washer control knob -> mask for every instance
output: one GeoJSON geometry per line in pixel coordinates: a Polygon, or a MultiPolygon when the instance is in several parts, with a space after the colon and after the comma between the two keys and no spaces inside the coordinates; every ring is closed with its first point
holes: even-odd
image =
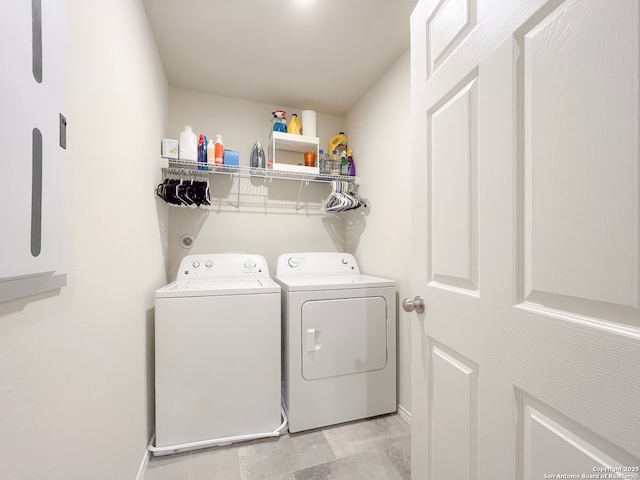
{"type": "Polygon", "coordinates": [[[211,268],[213,266],[213,262],[210,260],[209,260],[205,262],[205,266],[208,268],[211,268]]]}
{"type": "Polygon", "coordinates": [[[195,260],[192,264],[193,268],[198,268],[200,266],[200,262],[196,261],[195,260]]]}
{"type": "Polygon", "coordinates": [[[300,264],[300,261],[298,257],[290,257],[288,261],[288,265],[293,268],[297,268],[300,264]]]}
{"type": "Polygon", "coordinates": [[[348,264],[348,260],[345,258],[342,259],[342,264],[346,265],[348,264]]]}
{"type": "Polygon", "coordinates": [[[249,269],[252,269],[256,267],[256,263],[255,259],[251,258],[249,258],[244,262],[244,266],[249,269]]]}

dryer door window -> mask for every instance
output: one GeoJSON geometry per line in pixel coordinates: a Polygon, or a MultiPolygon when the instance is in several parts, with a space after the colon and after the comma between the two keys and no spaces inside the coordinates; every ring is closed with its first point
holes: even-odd
{"type": "Polygon", "coordinates": [[[387,331],[386,302],[384,297],[364,297],[358,298],[306,301],[302,306],[302,353],[302,374],[305,379],[312,380],[384,369],[387,363],[387,331]]]}

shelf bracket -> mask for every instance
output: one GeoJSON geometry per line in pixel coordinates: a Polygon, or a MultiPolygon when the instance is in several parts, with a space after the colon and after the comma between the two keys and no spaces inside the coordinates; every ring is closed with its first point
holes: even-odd
{"type": "MultiPolygon", "coordinates": [[[[300,210],[299,206],[302,189],[305,182],[306,181],[302,180],[300,182],[300,186],[299,190],[298,195],[296,206],[296,212],[300,210]]],[[[306,183],[307,183],[308,186],[308,180],[306,183]]]]}
{"type": "Polygon", "coordinates": [[[233,173],[232,178],[235,178],[237,187],[237,205],[232,205],[236,208],[239,209],[240,207],[240,183],[240,178],[238,175],[234,174],[233,173]]]}

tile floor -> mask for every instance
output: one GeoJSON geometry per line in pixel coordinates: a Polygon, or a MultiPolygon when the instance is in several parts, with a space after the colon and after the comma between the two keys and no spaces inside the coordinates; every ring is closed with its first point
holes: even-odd
{"type": "Polygon", "coordinates": [[[410,427],[399,415],[393,414],[295,434],[286,434],[276,439],[266,439],[168,456],[151,458],[144,480],[410,480],[410,427]]]}

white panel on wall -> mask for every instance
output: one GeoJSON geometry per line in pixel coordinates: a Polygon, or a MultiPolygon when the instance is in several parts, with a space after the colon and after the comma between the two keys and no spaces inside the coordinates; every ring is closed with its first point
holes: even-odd
{"type": "Polygon", "coordinates": [[[473,207],[476,193],[476,166],[475,149],[477,122],[476,111],[477,93],[477,81],[473,79],[454,94],[452,98],[430,115],[431,166],[432,216],[432,251],[431,255],[433,279],[440,283],[470,290],[477,290],[477,222],[476,213],[473,207]]]}
{"type": "Polygon", "coordinates": [[[440,346],[431,345],[430,379],[431,411],[429,417],[429,435],[430,441],[429,462],[431,466],[431,478],[435,479],[454,478],[458,480],[475,480],[474,473],[477,466],[478,397],[478,367],[468,359],[440,346]]]}
{"type": "Polygon", "coordinates": [[[521,36],[521,73],[518,87],[521,104],[524,203],[524,223],[523,299],[547,307],[578,313],[599,312],[600,317],[626,322],[637,318],[639,284],[638,277],[639,248],[638,239],[638,85],[636,81],[639,61],[638,41],[630,42],[638,22],[638,2],[590,3],[577,0],[561,2],[555,10],[535,16],[521,36]],[[600,94],[604,88],[607,92],[607,101],[603,101],[600,94]],[[579,165],[566,159],[580,158],[579,165]]]}
{"type": "Polygon", "coordinates": [[[65,177],[66,120],[64,116],[65,89],[66,7],[64,0],[49,1],[33,0],[29,2],[4,2],[0,12],[0,44],[12,47],[0,49],[0,61],[3,66],[0,93],[0,135],[2,145],[0,156],[4,179],[0,194],[0,223],[2,231],[2,243],[0,249],[0,301],[11,299],[62,287],[66,282],[63,267],[65,177]]]}

